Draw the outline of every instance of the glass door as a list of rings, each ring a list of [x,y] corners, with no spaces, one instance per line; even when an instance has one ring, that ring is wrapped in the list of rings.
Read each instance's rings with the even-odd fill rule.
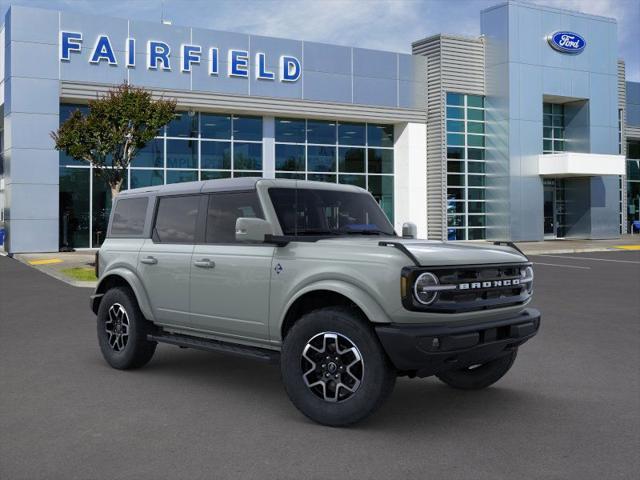
[[[543,199],[544,205],[544,238],[555,238],[556,234],[555,211],[555,179],[543,179],[544,193]]]
[[[567,208],[565,194],[565,181],[562,179],[543,179],[544,192],[543,196],[544,208],[544,238],[561,238],[565,237],[567,228],[566,221],[566,212]]]
[[[565,179],[556,179],[555,184],[555,203],[554,207],[555,219],[555,230],[556,228],[555,236],[558,238],[562,238],[566,237],[567,227],[566,215],[567,211],[567,204],[565,192]]]

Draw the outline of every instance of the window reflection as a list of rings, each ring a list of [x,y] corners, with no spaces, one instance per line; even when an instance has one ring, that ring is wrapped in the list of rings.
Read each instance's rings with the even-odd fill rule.
[[[145,167],[162,168],[164,165],[164,139],[153,139],[147,143],[147,145],[138,151],[131,164],[132,167]]]
[[[254,143],[234,143],[234,170],[262,170],[262,144]]]
[[[61,167],[60,172],[59,197],[59,207],[60,229],[59,233],[60,247],[75,248],[89,247],[89,202],[90,168],[69,168]]]
[[[336,144],[336,123],[329,121],[307,120],[307,142],[317,144]]]
[[[361,123],[339,122],[338,127],[339,131],[338,136],[338,143],[345,145],[358,145],[363,146],[366,144],[365,137],[365,124]]]
[[[336,151],[335,147],[323,146],[313,146],[309,145],[307,151],[307,162],[309,171],[320,172],[334,172],[336,169]]]
[[[192,138],[198,136],[198,114],[194,112],[177,112],[175,115],[173,120],[167,125],[166,129],[168,137],[179,137]]]
[[[193,140],[174,140],[168,139],[166,144],[167,152],[167,168],[197,168],[198,164],[197,157],[198,153],[197,148],[197,141]]]
[[[301,143],[305,143],[305,120],[284,118],[278,118],[275,122],[275,140],[278,142]]]
[[[111,189],[109,186],[105,177],[101,175],[97,169],[93,169],[93,188],[92,201],[93,205],[92,218],[92,243],[93,247],[97,247],[101,245],[104,240],[108,226],[109,216],[111,211],[112,201]],[[128,181],[126,176],[122,185],[121,190],[126,190]]]
[[[217,142],[201,141],[201,168],[206,169],[231,169],[231,142]]]
[[[231,115],[221,115],[206,113],[200,113],[200,123],[201,137],[209,139],[231,139]]]
[[[304,145],[299,145],[277,144],[275,148],[275,168],[279,171],[305,171],[305,149]]]
[[[262,141],[262,117],[254,116],[233,116],[233,135],[235,140]]]

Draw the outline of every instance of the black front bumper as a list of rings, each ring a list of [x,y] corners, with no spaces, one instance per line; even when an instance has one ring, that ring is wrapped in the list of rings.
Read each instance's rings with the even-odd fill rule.
[[[534,336],[539,330],[541,314],[538,310],[529,308],[510,318],[461,326],[390,324],[377,326],[376,331],[384,348],[398,372],[424,377],[489,361],[508,353]]]

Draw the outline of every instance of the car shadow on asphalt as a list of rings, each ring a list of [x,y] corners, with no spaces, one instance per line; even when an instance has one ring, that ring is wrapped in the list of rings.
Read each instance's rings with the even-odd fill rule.
[[[378,412],[352,428],[365,431],[403,433],[427,429],[434,432],[454,428],[466,428],[469,424],[502,426],[507,429],[513,418],[525,420],[537,411],[544,417],[547,410],[556,415],[570,415],[570,407],[561,399],[538,394],[530,389],[525,390],[509,386],[508,375],[503,382],[481,391],[464,391],[451,388],[441,383],[434,377],[419,379],[398,378],[394,392]],[[180,385],[189,390],[188,385],[193,381],[194,388],[226,392],[229,399],[259,398],[261,409],[271,415],[277,416],[279,421],[316,425],[296,411],[289,401],[283,387],[278,366],[227,355],[195,351],[162,346],[151,363],[142,369],[145,376],[173,383],[179,379]]]

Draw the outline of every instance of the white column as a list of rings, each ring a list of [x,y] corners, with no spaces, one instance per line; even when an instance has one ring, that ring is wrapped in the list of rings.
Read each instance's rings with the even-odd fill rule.
[[[263,178],[275,178],[275,117],[265,116],[263,118]]]
[[[418,238],[427,238],[427,187],[426,156],[426,123],[402,123],[395,125],[394,166],[394,218],[396,231],[400,233],[404,222],[414,222],[417,227]]]

